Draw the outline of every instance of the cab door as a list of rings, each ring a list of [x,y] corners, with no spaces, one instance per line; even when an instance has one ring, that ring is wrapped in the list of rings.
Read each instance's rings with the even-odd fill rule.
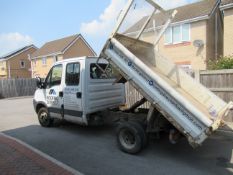
[[[61,108],[63,104],[62,93],[61,94],[62,88],[61,84],[62,82],[62,77],[63,65],[61,64],[57,65],[55,65],[50,71],[45,81],[45,85],[46,87],[45,91],[46,97],[46,102],[48,109],[48,110],[50,117],[55,118],[62,118],[62,112]]]
[[[81,65],[80,62],[71,62],[73,63],[68,63],[66,64],[65,77],[65,84],[63,92],[64,92],[64,96],[63,100],[64,106],[64,117],[67,121],[68,120],[75,122],[82,122],[82,113],[83,115],[82,108],[82,97],[81,80],[80,69]]]

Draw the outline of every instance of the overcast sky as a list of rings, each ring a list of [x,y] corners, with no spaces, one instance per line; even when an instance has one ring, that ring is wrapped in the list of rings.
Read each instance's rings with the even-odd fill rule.
[[[39,47],[40,47],[46,42],[79,33],[83,35],[97,53],[99,53],[102,47],[115,23],[120,11],[127,0],[92,0],[88,1],[82,0],[22,0],[19,1],[15,0],[7,0],[5,1],[0,1],[0,56],[19,48],[32,43]],[[165,8],[172,8],[197,1],[199,0],[155,0],[162,6]]]

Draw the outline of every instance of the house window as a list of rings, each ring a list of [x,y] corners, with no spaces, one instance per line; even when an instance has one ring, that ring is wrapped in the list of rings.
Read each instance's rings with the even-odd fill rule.
[[[182,26],[182,41],[190,41],[190,24],[185,24],[183,25]]]
[[[43,56],[42,61],[42,65],[46,65],[46,61],[47,61],[45,56],[44,58]]]
[[[181,41],[181,27],[180,26],[176,26],[172,28],[172,33],[173,35],[172,40],[174,44],[182,42]]]
[[[171,44],[172,42],[172,28],[170,27],[166,30],[165,35],[165,44]]]
[[[181,25],[170,27],[166,30],[165,35],[165,44],[176,44],[184,42],[186,42],[190,41],[190,24],[184,24],[182,25]]]
[[[20,66],[21,68],[25,68],[25,63],[22,59],[20,62]]]

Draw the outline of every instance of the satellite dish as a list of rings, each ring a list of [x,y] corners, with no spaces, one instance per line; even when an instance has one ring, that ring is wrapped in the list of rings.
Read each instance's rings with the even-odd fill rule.
[[[194,46],[198,48],[202,48],[200,47],[204,46],[204,42],[201,40],[195,40],[193,43]]]

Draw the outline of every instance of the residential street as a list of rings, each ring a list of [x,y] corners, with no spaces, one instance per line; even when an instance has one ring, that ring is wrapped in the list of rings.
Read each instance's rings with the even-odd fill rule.
[[[232,153],[233,147],[233,134],[217,133],[205,142],[202,147],[195,149],[188,145],[185,139],[176,145],[171,145],[165,136],[160,140],[155,140],[151,139],[147,148],[138,155],[130,155],[123,153],[117,148],[114,130],[112,126],[100,127],[93,127],[89,128],[67,123],[59,127],[49,128],[43,128],[38,124],[37,117],[33,109],[32,98],[23,98],[21,99],[12,99],[0,100],[0,131],[8,135],[23,141],[67,165],[87,175],[102,175],[106,174],[117,175],[148,175],[161,174],[172,175],[177,174],[182,175],[206,175],[211,174],[222,175],[233,174],[233,157]]]

